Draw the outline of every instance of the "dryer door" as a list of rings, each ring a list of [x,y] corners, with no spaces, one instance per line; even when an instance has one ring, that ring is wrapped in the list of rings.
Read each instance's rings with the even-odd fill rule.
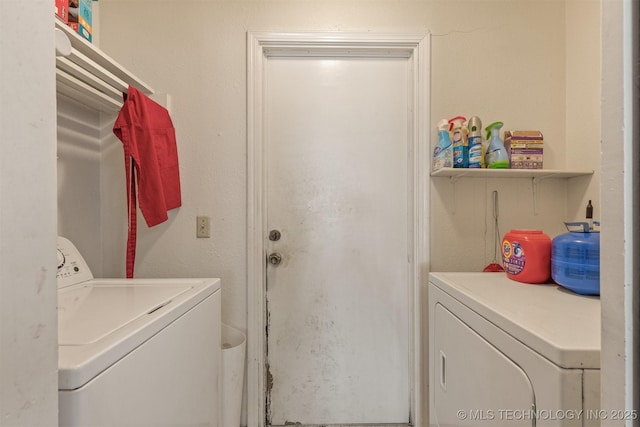
[[[535,397],[532,384],[524,371],[511,360],[440,304],[436,304],[435,323],[434,374],[435,416],[439,426],[460,426],[491,427],[505,425],[512,426],[536,426],[533,418],[535,411]]]

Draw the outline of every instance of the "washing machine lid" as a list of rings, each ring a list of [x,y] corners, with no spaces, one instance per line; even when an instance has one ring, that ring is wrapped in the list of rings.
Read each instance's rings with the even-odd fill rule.
[[[137,347],[220,288],[220,279],[95,279],[58,289],[59,381],[59,390],[71,390],[79,388]]]
[[[176,297],[192,288],[188,285],[184,286],[171,285],[159,286],[132,286],[128,284],[97,284],[90,282],[83,285],[61,291],[59,295],[58,316],[58,341],[61,346],[82,346],[94,343],[106,337],[140,317],[148,314],[172,301]]]
[[[429,281],[434,285],[538,353],[563,368],[586,368],[599,369],[601,341],[600,326],[600,301],[598,297],[579,295],[553,284],[532,285],[509,280],[503,273],[447,273],[430,273]]]

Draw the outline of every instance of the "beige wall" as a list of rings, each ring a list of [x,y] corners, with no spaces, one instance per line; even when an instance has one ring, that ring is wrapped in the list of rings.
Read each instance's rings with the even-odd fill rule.
[[[541,129],[546,137],[545,167],[560,169],[567,167],[598,169],[598,137],[599,109],[591,103],[599,90],[599,74],[592,71],[584,77],[577,62],[598,70],[600,48],[591,41],[599,38],[597,2],[587,2],[591,25],[585,29],[566,16],[568,5],[555,1],[236,1],[168,1],[102,0],[99,4],[99,41],[101,48],[158,90],[171,94],[171,112],[178,133],[183,192],[183,207],[173,213],[168,224],[149,230],[139,230],[139,276],[221,276],[223,280],[223,320],[241,328],[246,326],[246,31],[365,31],[398,32],[427,31],[432,33],[431,123],[460,114],[480,116],[485,124],[498,120],[505,122],[505,129]],[[582,218],[587,198],[593,200],[599,215],[598,183],[588,178],[542,181],[534,191],[531,180],[460,180],[454,185],[446,178],[432,179],[431,218],[431,270],[480,270],[493,256],[491,193],[496,188],[500,193],[500,229],[503,234],[511,228],[541,228],[552,237],[564,231],[562,221]],[[195,215],[212,216],[212,239],[195,239]],[[120,273],[120,242],[114,241],[113,260],[106,260],[106,273]],[[573,84],[568,72],[577,73],[590,84],[588,92]],[[111,170],[120,167],[121,157],[114,148]],[[582,122],[592,123],[579,130],[590,134],[587,141],[574,129]],[[113,240],[113,232],[123,226],[115,222],[104,231]],[[569,103],[567,96],[578,93],[578,100]],[[121,185],[104,191],[121,192]],[[568,160],[584,154],[585,161]],[[582,44],[582,32],[590,35]],[[580,151],[569,148],[580,143]]]

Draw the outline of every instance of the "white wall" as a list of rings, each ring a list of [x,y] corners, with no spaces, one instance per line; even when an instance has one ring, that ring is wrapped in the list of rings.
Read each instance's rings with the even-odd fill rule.
[[[55,262],[56,197],[55,174],[55,90],[53,28],[53,7],[49,0],[20,1],[6,0],[0,2],[0,152],[0,423],[4,426],[57,426],[57,339]]]
[[[627,0],[618,2],[603,2],[602,17],[602,54],[603,70],[602,113],[602,200],[606,208],[602,214],[601,261],[602,345],[601,362],[603,379],[601,393],[602,407],[608,410],[638,410],[640,403],[639,385],[640,381],[638,374],[640,362],[639,340],[640,244],[640,172],[638,165],[640,161],[639,136],[640,132],[638,74],[639,43],[638,39],[640,6],[637,1]],[[637,422],[609,421],[605,425],[637,425]]]
[[[545,138],[544,168],[552,169],[599,170],[599,107],[600,85],[599,26],[599,1],[541,2],[522,1],[517,2],[474,2],[475,10],[468,3],[452,2],[460,6],[456,9],[448,3],[435,2],[444,9],[438,16],[462,17],[456,25],[449,20],[443,30],[434,30],[432,121],[460,114],[481,116],[484,126],[498,120],[505,123],[504,129],[539,129]],[[595,175],[567,180],[542,180],[535,187],[531,179],[487,179],[463,178],[454,183],[448,178],[432,178],[431,209],[431,265],[433,271],[479,271],[493,259],[495,243],[493,232],[492,192],[497,189],[499,196],[499,229],[501,236],[513,228],[540,229],[552,238],[565,232],[563,221],[584,220],[587,201],[592,199],[598,220],[600,215],[599,176]],[[456,65],[456,55],[466,61],[462,67]]]
[[[232,1],[160,2],[136,0],[104,0],[100,2],[100,47],[157,89],[172,94],[172,116],[177,129],[183,188],[183,207],[171,215],[169,223],[150,230],[140,229],[137,273],[142,276],[162,275],[221,276],[223,280],[223,319],[242,329],[246,324],[246,99],[246,31],[401,31],[430,30],[432,34],[432,122],[459,114],[480,116],[486,124],[499,119],[510,129],[542,129],[546,138],[545,161],[548,168],[574,167],[597,169],[598,137],[579,142],[589,154],[584,161],[568,162],[569,148],[580,136],[574,131],[575,121],[599,123],[599,109],[582,102],[567,103],[567,94],[578,92],[568,81],[572,81],[566,72],[575,70],[567,58],[566,39],[574,45],[582,39],[571,32],[577,25],[568,25],[564,2],[552,1],[339,1]],[[448,179],[432,179],[432,270],[480,270],[493,256],[490,202],[492,189],[500,190],[501,233],[511,228],[542,228],[552,237],[564,231],[562,221],[581,218],[584,214],[583,200],[593,199],[598,214],[597,176],[580,185],[554,180],[540,182],[535,213],[531,180],[459,180],[454,190]],[[581,54],[575,60],[598,65],[599,49],[590,41],[599,35],[597,21],[590,38],[579,46]],[[209,215],[212,219],[212,239],[195,239],[195,215]],[[599,76],[590,72],[588,79],[592,88],[581,98],[590,101],[589,95],[599,91]]]
[[[600,29],[601,5],[599,1],[589,0],[566,0],[566,47],[565,51],[566,83],[566,109],[565,114],[567,126],[566,131],[566,167],[574,169],[586,168],[596,170],[593,178],[588,177],[572,179],[567,199],[567,219],[584,220],[586,204],[590,198],[593,202],[595,219],[601,219],[602,205],[600,193],[600,183],[601,179],[600,162],[601,148],[600,144],[601,128],[600,114],[601,108],[601,52]]]
[[[62,95],[57,96],[57,156],[58,234],[71,240],[77,247],[91,267],[92,271],[98,278],[102,274],[103,254],[101,245],[96,244],[95,236],[101,234],[104,220],[101,213],[102,205],[110,202],[101,193],[101,173],[100,114],[78,104]]]

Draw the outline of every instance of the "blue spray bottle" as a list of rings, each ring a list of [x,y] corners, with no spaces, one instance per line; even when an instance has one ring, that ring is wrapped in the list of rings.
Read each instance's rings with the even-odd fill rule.
[[[510,168],[509,159],[507,151],[500,137],[500,130],[503,126],[503,122],[495,122],[486,127],[489,143],[485,155],[485,161],[487,168],[496,168],[500,169],[505,168]]]
[[[467,168],[469,160],[467,136],[464,125],[466,118],[462,116],[457,116],[449,120],[449,123],[451,128],[453,140],[453,168]]]
[[[453,167],[453,149],[451,140],[448,132],[449,124],[446,119],[442,119],[438,124],[438,128],[439,140],[434,150],[433,157],[433,171],[436,171],[445,167]]]

